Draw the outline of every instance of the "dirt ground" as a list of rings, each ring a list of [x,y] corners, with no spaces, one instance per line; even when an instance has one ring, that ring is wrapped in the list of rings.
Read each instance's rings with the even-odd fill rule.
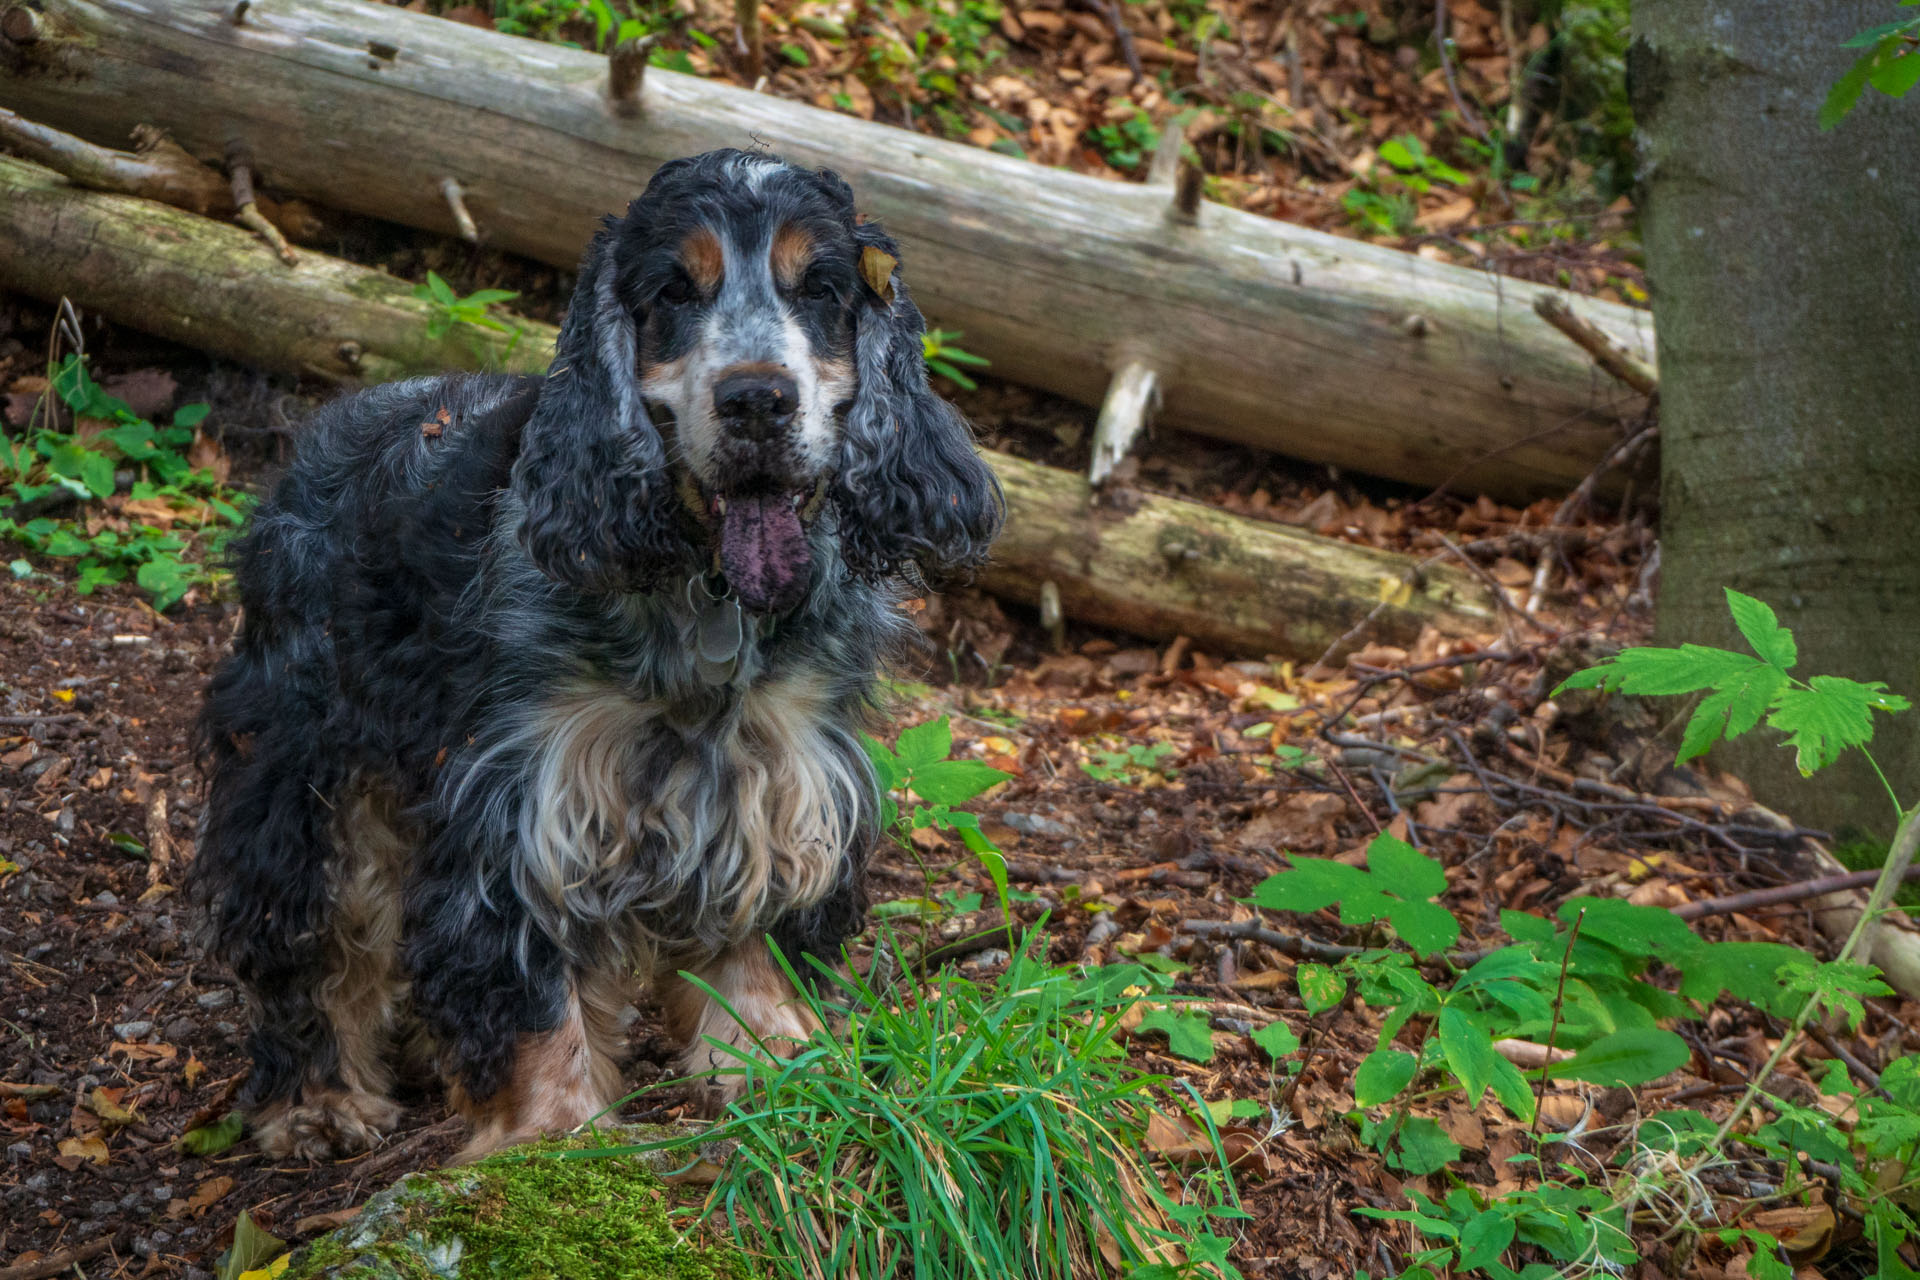
[[[1293,957],[1259,941],[1200,938],[1192,922],[1252,918],[1236,900],[1284,863],[1279,850],[1352,857],[1381,825],[1405,835],[1449,864],[1452,905],[1491,939],[1500,907],[1547,911],[1571,893],[1630,891],[1635,901],[1677,903],[1789,878],[1796,863],[1760,831],[1731,779],[1689,784],[1705,820],[1689,829],[1658,810],[1581,808],[1572,781],[1660,773],[1622,755],[1621,725],[1543,704],[1544,671],[1569,659],[1520,623],[1500,659],[1468,665],[1431,642],[1411,652],[1367,647],[1339,670],[1312,671],[1073,631],[1062,651],[1028,621],[968,592],[927,609],[928,660],[899,683],[902,723],[949,713],[960,753],[985,757],[1017,777],[982,807],[988,830],[1008,852],[1026,916],[1050,909],[1056,960],[1097,960],[1153,951],[1185,965],[1179,990],[1211,1002],[1216,1053],[1204,1066],[1173,1057],[1157,1036],[1132,1038],[1141,1066],[1186,1076],[1206,1098],[1274,1098],[1277,1079],[1245,1032],[1278,1016],[1318,1047],[1289,1102],[1296,1124],[1260,1139],[1240,1178],[1251,1218],[1235,1259],[1249,1275],[1318,1277],[1394,1269],[1407,1237],[1352,1215],[1354,1206],[1398,1207],[1404,1182],[1353,1142],[1350,1072],[1371,1046],[1377,1014],[1349,1006],[1309,1023],[1293,993]],[[308,1239],[403,1173],[444,1159],[456,1141],[439,1096],[419,1097],[390,1145],[359,1159],[316,1165],[271,1163],[245,1143],[205,1159],[180,1153],[179,1135],[221,1116],[241,1073],[242,1003],[229,977],[203,962],[178,890],[202,800],[189,737],[202,686],[236,626],[231,603],[199,601],[162,618],[122,587],[81,599],[54,578],[0,579],[0,860],[0,956],[7,994],[0,1011],[1,1259],[43,1256],[106,1237],[86,1276],[206,1277],[241,1211],[287,1239]],[[1178,446],[1189,491],[1310,517],[1334,533],[1411,546],[1444,530],[1481,548],[1489,574],[1518,582],[1532,567],[1488,550],[1531,517],[1485,504],[1381,505],[1275,463],[1253,485],[1213,483],[1205,455]],[[1586,623],[1628,639],[1643,625],[1635,529],[1595,523],[1553,594],[1554,628]],[[1764,1031],[1748,1012],[1720,1010],[1698,1028],[1698,1061],[1653,1092],[1717,1096],[1736,1062],[1757,1067]],[[1367,734],[1445,750],[1450,735],[1489,769],[1538,783],[1532,804],[1453,779],[1412,786]],[[982,891],[986,881],[956,849],[884,853],[873,885],[879,902]],[[1478,1115],[1457,1106],[1440,1119],[1473,1157],[1462,1176],[1492,1187],[1522,1135],[1491,1102]],[[644,1003],[631,1027],[630,1083],[658,1081],[671,1053]],[[1806,924],[1792,912],[1726,921],[1725,936],[1805,938]],[[1281,766],[1273,750],[1298,744],[1332,766],[1318,774]],[[1875,1016],[1889,1052],[1916,1011],[1903,1006]],[[1337,944],[1357,939],[1324,912],[1300,936]],[[1636,1102],[1627,1090],[1594,1090],[1592,1102],[1614,1116]],[[670,1116],[679,1100],[670,1089],[629,1110]],[[1131,746],[1155,759],[1153,768],[1108,765]],[[1358,739],[1319,732],[1345,707]],[[960,915],[934,925],[958,937],[986,918]],[[978,951],[956,962],[987,973],[998,958]]]

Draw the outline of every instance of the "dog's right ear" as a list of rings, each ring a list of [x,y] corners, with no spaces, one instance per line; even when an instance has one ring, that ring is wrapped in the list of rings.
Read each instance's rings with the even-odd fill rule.
[[[677,529],[678,509],[661,436],[649,419],[638,380],[636,319],[621,295],[614,253],[618,223],[610,217],[587,251],[557,344],[555,359],[524,434],[510,484],[524,511],[518,531],[519,543],[544,574],[584,592],[601,593],[648,589],[672,574],[686,557],[686,542]]]

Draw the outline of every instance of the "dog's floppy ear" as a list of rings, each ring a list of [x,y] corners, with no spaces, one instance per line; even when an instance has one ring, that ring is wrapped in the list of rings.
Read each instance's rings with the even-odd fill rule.
[[[881,574],[916,570],[934,586],[984,562],[1004,519],[1004,503],[998,479],[978,456],[965,418],[929,388],[923,353],[924,321],[898,272],[898,246],[871,222],[854,227],[862,252],[863,302],[857,309],[855,351],[857,390],[844,427],[842,461],[833,487],[843,554],[855,572]]]
[[[519,529],[520,544],[544,574],[585,592],[600,593],[646,589],[668,576],[686,558],[685,541],[677,529],[677,507],[662,440],[647,414],[638,380],[636,320],[620,296],[614,250],[617,224],[610,218],[587,252],[557,345],[555,360],[524,433],[510,484],[525,510]]]

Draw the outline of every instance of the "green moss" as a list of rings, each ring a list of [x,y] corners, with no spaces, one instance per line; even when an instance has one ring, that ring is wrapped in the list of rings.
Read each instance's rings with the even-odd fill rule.
[[[285,1280],[575,1280],[745,1280],[756,1274],[737,1250],[686,1237],[670,1220],[671,1196],[654,1174],[630,1158],[556,1159],[557,1152],[590,1144],[585,1139],[523,1147],[468,1168],[414,1175],[369,1204],[355,1222],[304,1250]]]

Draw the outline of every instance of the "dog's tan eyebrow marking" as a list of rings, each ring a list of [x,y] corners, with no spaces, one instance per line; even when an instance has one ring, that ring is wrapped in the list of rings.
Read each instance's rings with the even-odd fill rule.
[[[774,276],[782,285],[790,287],[797,286],[812,258],[814,246],[813,238],[806,229],[795,223],[786,223],[779,228],[772,239],[769,256]]]
[[[704,293],[710,294],[717,289],[724,275],[724,250],[718,237],[711,228],[701,226],[690,231],[681,243],[679,257],[694,285]]]

